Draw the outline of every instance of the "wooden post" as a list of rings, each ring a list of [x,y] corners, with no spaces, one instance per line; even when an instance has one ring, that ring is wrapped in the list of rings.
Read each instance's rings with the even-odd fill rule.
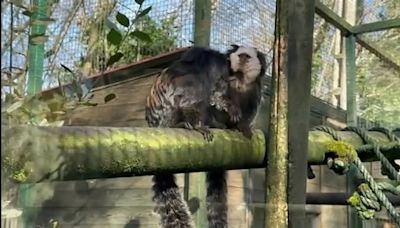
[[[208,221],[207,223],[206,200],[206,176],[204,172],[195,173],[185,174],[184,181],[185,179],[185,196],[186,200],[195,199],[197,198],[199,201],[199,207],[197,211],[193,214],[193,217],[196,227],[207,227]],[[211,22],[211,0],[195,0],[194,13],[194,45],[197,46],[208,47],[210,42]]]
[[[266,170],[266,212],[265,227],[273,228],[288,227],[304,227],[306,195],[306,176],[308,141],[307,141],[309,125],[309,121],[303,121],[309,119],[310,103],[311,75],[312,52],[314,13],[315,2],[311,0],[303,0],[295,1],[281,0],[277,2],[275,34],[274,62],[272,86],[273,90],[271,100],[271,113],[269,131],[269,144],[267,156],[268,163]]]
[[[315,0],[302,0],[300,1],[289,1],[289,15],[290,20],[288,46],[288,77],[289,107],[288,111],[289,161],[289,184],[288,188],[289,214],[289,227],[301,228],[305,226],[306,183],[307,181],[307,165],[308,137],[311,90],[312,55],[313,47],[313,39]]]
[[[347,126],[358,126],[357,119],[356,88],[356,58],[355,54],[356,50],[356,38],[354,34],[350,34],[344,38],[345,58],[345,75],[343,78],[346,86],[346,90],[344,91],[346,95],[344,108],[347,112],[346,118]],[[357,0],[349,0],[345,1],[344,10],[344,18],[350,25],[354,26],[356,22],[356,18]],[[357,185],[356,181],[358,178],[358,170],[353,166],[351,166],[346,176],[347,188],[347,193],[352,193],[356,189]],[[352,228],[362,228],[363,226],[362,220],[360,219],[353,207],[347,207],[347,216],[348,226]]]

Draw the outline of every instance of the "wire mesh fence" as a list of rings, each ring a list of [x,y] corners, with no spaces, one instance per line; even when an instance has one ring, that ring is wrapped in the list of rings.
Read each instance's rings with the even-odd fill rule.
[[[378,122],[387,127],[391,128],[398,127],[398,123],[400,123],[400,95],[398,91],[400,87],[400,71],[394,69],[371,52],[359,45],[358,44],[357,51],[358,49],[357,62],[357,84],[358,113],[359,116],[374,122]]]
[[[135,28],[149,35],[151,42],[127,38],[120,48],[125,55],[118,63],[119,65],[133,62],[178,48],[193,45],[194,21],[194,0],[173,0],[169,1],[153,0],[144,1],[142,7],[133,1],[121,0],[109,0],[105,1],[93,0],[72,0],[70,1],[49,1],[48,10],[49,15],[54,21],[48,25],[46,32],[48,39],[45,45],[44,88],[57,86],[59,82],[69,82],[72,76],[62,68],[61,64],[75,71],[80,71],[85,77],[105,69],[106,59],[112,55],[113,47],[107,41],[107,34],[111,26],[124,32],[124,27],[117,23],[116,14],[121,13],[131,20],[141,11],[150,7],[150,12],[135,24]],[[211,47],[221,50],[234,43],[256,46],[272,58],[271,48],[273,41],[274,15],[275,7],[274,1],[257,0],[251,1],[237,0],[233,1],[221,0],[212,0]],[[2,49],[2,68],[12,65],[25,69],[27,62],[26,54],[28,48],[29,18],[22,14],[23,9],[8,2],[2,2],[2,35],[5,39]],[[29,5],[29,1],[24,1],[23,4]],[[14,29],[13,38],[10,31]],[[11,43],[13,48],[8,48]]]

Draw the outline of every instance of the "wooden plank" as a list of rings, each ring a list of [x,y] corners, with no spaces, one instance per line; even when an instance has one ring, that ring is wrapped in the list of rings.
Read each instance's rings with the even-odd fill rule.
[[[180,48],[174,51],[169,52],[165,53],[152,57],[144,59],[140,61],[125,65],[118,68],[111,69],[104,72],[89,76],[83,81],[93,85],[94,88],[100,86],[111,83],[134,77],[135,76],[141,75],[150,69],[154,69],[154,71],[158,71],[163,68],[169,65],[173,61],[180,57],[188,48],[187,47],[183,48]],[[52,97],[52,94],[61,92],[60,87],[55,87],[42,91],[42,97],[47,98]],[[68,84],[63,85],[64,88],[71,85],[71,83],[66,83]],[[106,84],[105,81],[109,81]]]
[[[339,16],[333,11],[326,6],[318,0],[316,0],[315,3],[315,12],[320,16],[326,20],[328,22],[333,25],[341,31],[346,36],[353,33],[353,26],[350,24],[345,20]]]
[[[353,32],[356,34],[366,33],[370,32],[374,32],[391,29],[394,28],[400,28],[400,18],[394,18],[396,19],[391,19],[383,21],[376,22],[358,25],[353,27]]]

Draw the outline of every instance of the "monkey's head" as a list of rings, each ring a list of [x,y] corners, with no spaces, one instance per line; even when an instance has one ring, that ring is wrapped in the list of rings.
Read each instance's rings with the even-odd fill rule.
[[[247,83],[245,84],[251,83],[255,81],[259,81],[265,74],[266,70],[266,64],[265,55],[256,49],[257,48],[251,47],[241,46],[233,44],[231,49],[227,51],[228,61],[229,59],[231,69],[231,73],[240,79],[241,79],[242,83]]]

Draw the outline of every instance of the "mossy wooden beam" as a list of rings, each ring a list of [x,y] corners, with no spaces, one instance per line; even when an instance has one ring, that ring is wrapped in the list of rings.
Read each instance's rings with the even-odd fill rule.
[[[265,163],[266,145],[264,134],[260,131],[256,130],[252,139],[247,139],[237,132],[214,129],[215,138],[212,143],[205,142],[200,133],[182,129],[130,128],[90,127],[46,127],[24,126],[12,127],[2,126],[1,131],[2,167],[3,171],[10,171],[13,179],[23,182],[30,182],[55,181],[119,177],[138,175],[149,175],[159,172],[169,171],[173,173],[203,171],[215,168],[234,169],[256,168],[263,167]],[[326,143],[334,139],[328,134],[318,131],[310,131],[309,139],[308,161],[314,164],[323,164]],[[381,151],[390,158],[400,159],[400,143],[390,143],[386,136],[379,132],[369,132],[368,135],[384,146]],[[364,146],[361,139],[356,133],[344,131],[337,134],[346,141],[357,148]],[[371,149],[367,147],[359,156],[366,161],[376,160]]]

